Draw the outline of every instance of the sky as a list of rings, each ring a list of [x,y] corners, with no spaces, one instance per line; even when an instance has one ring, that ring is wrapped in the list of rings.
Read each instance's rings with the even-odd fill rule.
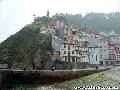
[[[47,10],[49,10],[50,14],[50,16],[54,15],[56,13],[62,13],[77,14],[81,13],[83,15],[90,12],[102,12],[107,13],[111,12],[120,11],[120,0],[0,0],[0,42],[4,40],[11,35],[15,34],[17,32],[23,27],[27,24],[31,23],[33,20],[33,15],[36,14],[37,16],[41,16],[46,15]]]

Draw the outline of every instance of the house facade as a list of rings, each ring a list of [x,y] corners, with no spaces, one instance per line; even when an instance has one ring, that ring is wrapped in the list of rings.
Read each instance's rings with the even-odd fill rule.
[[[88,51],[89,55],[88,54],[89,57],[89,62],[92,67],[94,67],[100,65],[99,52],[99,47],[95,46],[90,46],[88,47],[89,51],[88,49],[89,53]]]
[[[116,61],[115,54],[115,45],[110,41],[108,41],[108,51],[109,55],[108,62],[105,64],[111,65],[115,65]]]
[[[107,61],[108,62],[109,55],[108,48],[108,44],[106,40],[99,40],[99,48],[100,48],[99,52],[100,66],[107,66],[108,65]]]
[[[120,43],[116,43],[114,49],[115,47],[115,54],[116,64],[120,64]]]
[[[99,34],[90,30],[89,28],[85,27],[78,28],[78,27],[69,26],[65,26],[63,21],[59,20],[57,21],[55,20],[53,25],[49,25],[46,27],[43,26],[41,29],[42,32],[49,34],[52,36],[52,40],[51,45],[53,50],[53,54],[52,59],[58,59],[62,61],[71,63],[76,64],[90,64],[92,67],[97,66],[103,66],[114,65],[116,63],[120,63],[120,45],[115,45],[110,41],[109,41],[103,37]]]

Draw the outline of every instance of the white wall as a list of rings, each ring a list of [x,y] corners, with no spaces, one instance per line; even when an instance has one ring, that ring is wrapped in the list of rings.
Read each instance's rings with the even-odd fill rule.
[[[99,48],[89,48],[89,60],[90,64],[99,64],[100,63],[99,56]]]

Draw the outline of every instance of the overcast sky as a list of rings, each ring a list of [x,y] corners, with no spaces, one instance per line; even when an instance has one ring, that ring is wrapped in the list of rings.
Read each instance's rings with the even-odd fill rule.
[[[64,13],[77,14],[82,13],[84,16],[86,12],[102,12],[107,13],[116,11],[120,11],[120,0],[0,0],[0,42],[6,39],[6,38],[20,30],[22,27],[31,22],[32,22],[33,18],[33,14],[35,14],[41,16],[46,15],[47,10],[51,11],[50,12],[50,16],[51,16],[56,13]]]

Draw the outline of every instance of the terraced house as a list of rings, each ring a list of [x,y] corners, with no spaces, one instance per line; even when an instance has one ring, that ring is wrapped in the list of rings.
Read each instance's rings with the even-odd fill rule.
[[[101,65],[106,65],[105,62],[105,58],[108,58],[108,53],[105,52],[107,52],[107,44],[102,40],[100,35],[97,33],[90,31],[89,28],[85,27],[77,28],[72,27],[74,26],[66,26],[62,24],[58,24],[54,34],[52,34],[52,47],[54,50],[59,52],[60,56],[59,58],[63,61],[72,63],[77,64],[87,64],[85,65],[89,64],[93,66],[99,65],[103,66]],[[105,53],[103,53],[104,51]]]
[[[81,51],[80,46],[78,41],[78,37],[76,35],[77,30],[76,30],[71,27],[66,26],[64,27],[58,27],[58,31],[57,29],[56,32],[53,36],[52,34],[52,45],[53,49],[60,52],[60,57],[62,61],[64,61],[72,63],[76,63],[80,62],[81,58]]]
[[[91,63],[89,62],[88,51],[88,42],[90,38],[92,37],[92,38],[95,37],[94,33],[87,33],[86,27],[79,28],[75,28],[72,26],[59,26],[55,32],[52,36],[52,47],[54,50],[59,52],[60,54],[60,58],[63,62],[64,61],[76,64],[87,64]],[[60,23],[59,25],[61,25]],[[90,36],[91,34],[91,37]]]
[[[119,52],[118,45],[115,50],[115,46],[106,39],[99,34],[100,33],[94,32],[87,27],[81,27],[79,28],[72,25],[68,26],[65,26],[64,21],[58,19],[54,19],[47,25],[49,26],[43,26],[40,33],[44,33],[48,34],[52,36],[52,40],[51,45],[53,50],[53,54],[51,58],[54,62],[56,59],[65,62],[74,63],[72,64],[88,65],[93,67],[96,66],[103,66],[112,65],[119,62],[120,61],[119,56]]]

